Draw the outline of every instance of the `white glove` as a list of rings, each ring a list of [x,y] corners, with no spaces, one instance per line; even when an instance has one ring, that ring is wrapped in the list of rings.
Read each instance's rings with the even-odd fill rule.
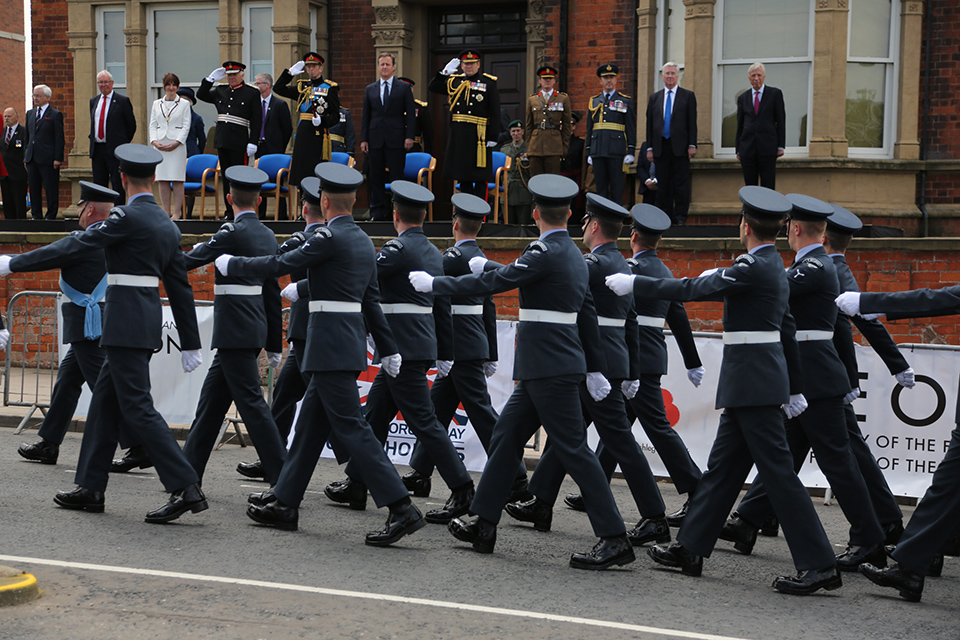
[[[218,67],[209,74],[206,79],[211,82],[217,82],[223,79],[226,75],[226,71],[224,67]]]
[[[861,314],[864,320],[871,321],[876,320],[884,316],[884,313],[872,313],[870,314]]]
[[[408,275],[408,279],[415,290],[419,292],[429,292],[433,291],[433,285],[434,277],[423,271],[411,271]]]
[[[267,359],[269,367],[274,369],[280,366],[282,358],[282,353],[278,352],[271,352],[267,351]]]
[[[587,164],[592,166],[593,162],[592,156],[588,156],[587,159]]]
[[[376,345],[372,335],[368,333],[366,337],[366,341],[368,348],[371,353],[376,353]]]
[[[398,353],[392,355],[381,357],[381,367],[388,375],[395,378],[400,372],[402,361],[402,356]]]
[[[445,378],[449,374],[454,362],[447,360],[436,360],[436,367],[438,372],[436,378],[439,379]]]
[[[718,271],[718,268],[711,268],[706,270],[705,270],[697,277],[704,277],[712,275]]]
[[[0,255],[0,276],[6,276],[10,274],[11,270],[9,266],[11,261],[11,256],[7,255]]]
[[[636,160],[635,156],[631,154],[624,156],[624,164],[633,165]]]
[[[486,145],[488,148],[495,147],[497,144],[497,142],[495,141],[487,141]]]
[[[292,357],[295,353],[295,347],[293,342],[288,342],[288,356]]]
[[[227,276],[228,274],[228,264],[230,259],[234,257],[233,255],[229,254],[222,254],[216,258],[214,262],[216,268],[222,275]]]
[[[468,265],[472,274],[477,275],[482,274],[485,268],[485,264],[489,261],[484,257],[480,256],[476,256],[468,261]]]
[[[860,396],[861,392],[859,388],[854,388],[844,396],[843,401],[845,405],[850,404],[857,398]]]
[[[300,298],[297,286],[297,283],[293,282],[285,286],[281,293],[281,297],[291,302],[297,302]]]
[[[842,312],[851,317],[860,313],[860,292],[846,292],[839,295],[835,300],[838,307]]]
[[[782,405],[782,408],[788,419],[796,418],[799,415],[807,408],[808,404],[803,394],[797,394],[793,395],[790,395],[790,401],[786,404]]]
[[[188,350],[181,353],[181,359],[182,367],[185,373],[190,373],[199,367],[202,363],[202,354],[200,350]]]
[[[701,385],[705,370],[703,366],[686,370],[688,379],[695,387],[699,387]]]
[[[200,241],[200,242],[195,243],[192,248],[192,250],[196,250],[197,248],[206,244],[204,241]]]
[[[895,374],[895,378],[899,384],[908,389],[912,389],[915,385],[915,371],[910,367],[899,373]]]
[[[623,296],[633,292],[634,282],[635,276],[621,273],[615,273],[606,277],[605,282],[606,286],[619,296]]]
[[[451,59],[441,71],[441,75],[448,76],[455,72],[459,69],[460,65],[460,61],[459,57],[454,57],[456,58]]]
[[[6,349],[10,338],[10,334],[9,330],[4,329],[0,329],[0,350]]]
[[[254,156],[256,154],[257,150],[257,145],[251,144],[253,143],[248,143],[246,146],[246,155],[250,156]]]
[[[315,113],[311,119],[312,124],[316,127],[320,127],[322,124],[322,118],[321,114],[319,114]]]
[[[497,361],[485,361],[482,365],[484,375],[488,378],[493,376],[497,370]]]
[[[598,402],[604,399],[610,392],[612,388],[609,382],[602,373],[598,372],[587,373],[586,383],[588,391],[593,400]]]
[[[640,380],[623,380],[621,384],[621,390],[623,394],[627,399],[631,399],[635,397],[640,387]]]
[[[298,75],[304,71],[305,67],[305,62],[301,60],[292,65],[288,70],[289,74],[293,76]]]

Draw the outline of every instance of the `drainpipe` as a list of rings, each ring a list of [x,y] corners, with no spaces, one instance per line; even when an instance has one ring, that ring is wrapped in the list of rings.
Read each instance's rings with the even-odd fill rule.
[[[925,4],[924,21],[924,27],[926,31],[924,64],[924,82],[921,125],[920,156],[921,161],[925,163],[927,159],[927,146],[929,110],[930,72],[931,49],[933,41],[929,32],[931,24],[930,15],[932,2],[928,0]],[[927,171],[924,163],[920,176],[920,191],[918,207],[922,214],[922,236],[926,238],[929,234],[929,214],[926,207],[926,197]]]
[[[560,4],[559,33],[559,54],[558,65],[564,81],[564,87],[568,89],[567,85],[568,79],[568,31],[567,27],[569,16],[569,0],[561,0]]]

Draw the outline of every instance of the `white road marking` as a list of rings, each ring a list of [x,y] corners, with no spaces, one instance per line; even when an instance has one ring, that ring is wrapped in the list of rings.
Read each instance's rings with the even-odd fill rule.
[[[522,618],[621,630],[696,640],[745,640],[739,638],[660,628],[609,621],[552,614],[546,613],[467,604],[463,603],[362,592],[226,577],[73,562],[39,558],[0,555],[0,561],[11,563],[36,564],[66,568],[199,581],[257,587],[377,601],[418,605]]]

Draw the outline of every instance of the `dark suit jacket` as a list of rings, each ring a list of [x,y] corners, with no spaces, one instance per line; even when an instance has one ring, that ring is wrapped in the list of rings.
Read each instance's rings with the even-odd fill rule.
[[[758,113],[754,113],[752,88],[742,93],[737,100],[737,119],[736,152],[741,155],[776,156],[778,149],[785,147],[785,109],[782,91],[776,87],[764,86]]]
[[[643,141],[639,147],[637,154],[636,175],[638,186],[638,193],[643,196],[642,201],[647,204],[655,204],[656,191],[648,188],[645,182],[652,177],[656,177],[655,163],[652,163],[647,160],[647,150],[650,148],[647,141]],[[654,175],[651,177],[651,167],[652,165]]]
[[[676,89],[671,118],[671,151],[674,156],[687,156],[689,146],[697,146],[697,107],[695,93],[678,86]],[[653,149],[654,157],[660,157],[664,150],[662,149],[664,100],[665,90],[659,90],[651,95],[649,99],[646,114],[646,139]]]
[[[201,116],[193,110],[190,129],[187,139],[187,153],[188,157],[203,153],[206,145],[206,139],[205,124]]]
[[[24,162],[28,163],[34,162],[40,165],[48,165],[52,166],[55,161],[63,162],[65,143],[63,114],[51,105],[47,105],[41,122],[36,122],[37,108],[28,111],[26,117],[26,129],[27,135]]]
[[[258,156],[270,154],[284,154],[292,134],[292,123],[289,108],[284,100],[279,99],[276,95],[271,94],[266,115],[266,125],[264,129],[264,137],[258,147]],[[260,102],[257,107],[260,108]]]
[[[111,154],[119,145],[131,142],[136,130],[136,120],[130,99],[126,96],[113,91],[105,121],[105,140],[108,150]],[[93,156],[94,146],[96,139],[96,131],[98,126],[97,113],[97,108],[102,98],[101,94],[98,95],[90,100],[90,115],[89,156]]]
[[[402,149],[406,138],[413,139],[416,135],[416,106],[411,87],[395,77],[392,83],[390,96],[386,105],[382,104],[379,79],[366,87],[363,106],[360,141],[368,143],[370,148],[376,149],[385,148]]]
[[[17,181],[26,181],[27,177],[26,170],[23,163],[27,137],[26,128],[22,125],[18,124],[14,132],[9,145],[5,141],[5,128],[0,128],[0,152],[10,180]]]

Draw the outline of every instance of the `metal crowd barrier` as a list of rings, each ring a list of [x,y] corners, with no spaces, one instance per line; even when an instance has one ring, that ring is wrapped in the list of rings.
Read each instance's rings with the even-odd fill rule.
[[[29,411],[19,424],[14,434],[20,434],[38,409],[44,417],[49,404],[49,392],[44,397],[41,393],[41,379],[49,377],[49,389],[53,387],[56,377],[56,366],[59,362],[59,318],[58,309],[61,294],[57,292],[33,291],[23,291],[14,295],[9,302],[6,315],[6,326],[11,336],[5,352],[4,383],[3,401],[5,406],[29,407]],[[12,356],[15,352],[19,354],[22,365],[18,389],[11,389]],[[55,340],[46,353],[43,352],[43,339],[50,327]],[[35,362],[31,365],[26,364],[30,353],[36,353]],[[26,329],[32,325],[38,328],[32,336]],[[28,384],[28,375],[30,371],[34,372],[32,384]]]

